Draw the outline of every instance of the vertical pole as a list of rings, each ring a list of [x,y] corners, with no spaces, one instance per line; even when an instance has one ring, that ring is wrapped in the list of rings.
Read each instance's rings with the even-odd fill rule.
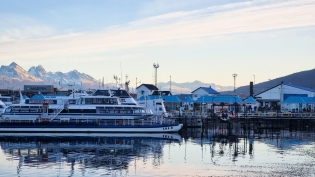
[[[232,75],[234,78],[234,95],[235,93],[235,82],[237,75],[238,74],[232,74]]]
[[[170,77],[170,93],[171,91],[171,75]]]

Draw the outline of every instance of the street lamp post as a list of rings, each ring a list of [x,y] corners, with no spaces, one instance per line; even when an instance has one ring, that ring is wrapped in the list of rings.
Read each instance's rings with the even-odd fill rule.
[[[238,117],[237,110],[236,108],[238,107],[237,100],[236,102],[236,97],[235,96],[231,97],[234,99],[234,103],[232,105],[234,106],[235,116],[236,117]]]
[[[253,75],[254,77],[254,86],[255,84],[255,75]]]
[[[137,84],[142,82],[140,81],[138,82],[136,77],[136,86],[135,91],[137,88]]]
[[[253,93],[254,95],[254,91],[255,89],[254,90],[255,82],[255,75],[253,75],[254,77],[253,89]]]
[[[232,74],[232,75],[234,78],[234,95],[235,93],[235,82],[237,75],[238,74]]]

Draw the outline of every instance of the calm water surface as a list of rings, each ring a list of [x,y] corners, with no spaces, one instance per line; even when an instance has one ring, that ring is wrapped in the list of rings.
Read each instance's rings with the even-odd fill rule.
[[[206,129],[188,129],[177,134],[74,134],[27,134],[0,134],[0,167],[1,171],[0,176],[315,176],[315,131],[308,126],[302,130],[294,130],[285,128],[279,129],[258,127],[246,128],[239,123],[229,124],[221,124],[211,125]]]

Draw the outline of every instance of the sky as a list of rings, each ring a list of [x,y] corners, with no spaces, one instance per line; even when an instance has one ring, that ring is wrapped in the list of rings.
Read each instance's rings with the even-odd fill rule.
[[[155,71],[153,64],[159,64],[157,71],[157,82],[191,82],[196,80],[207,83],[212,83],[224,86],[234,86],[233,74],[237,74],[235,81],[236,87],[248,85],[250,81],[257,83],[263,82],[301,71],[314,69],[315,47],[315,0],[171,0],[121,0],[117,1],[107,0],[94,0],[90,1],[76,0],[56,0],[52,1],[42,0],[0,0],[0,65],[8,65],[14,61],[28,71],[29,67],[41,65],[48,71],[57,72],[68,72],[76,69],[80,72],[88,74],[97,79],[104,78],[105,82],[114,82],[113,75],[125,81],[127,75],[131,85],[136,85],[136,81],[143,83],[154,84]]]

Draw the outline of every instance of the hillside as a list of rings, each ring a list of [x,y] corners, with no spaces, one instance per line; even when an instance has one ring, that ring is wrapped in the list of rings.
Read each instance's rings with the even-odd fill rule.
[[[294,73],[286,76],[281,77],[268,81],[260,83],[255,84],[254,87],[254,95],[259,93],[263,91],[281,83],[281,82],[309,88],[314,89],[315,89],[315,69],[310,70]],[[236,93],[240,95],[244,95],[248,96],[249,94],[249,85],[247,85],[245,86],[239,87],[236,89]],[[230,93],[234,93],[232,92],[227,92]]]

